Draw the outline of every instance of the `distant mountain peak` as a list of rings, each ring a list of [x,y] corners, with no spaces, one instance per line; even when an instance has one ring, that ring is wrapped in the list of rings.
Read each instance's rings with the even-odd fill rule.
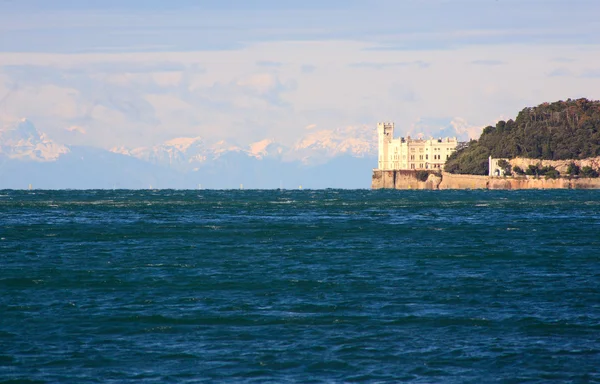
[[[16,122],[5,126],[0,129],[0,154],[12,159],[30,160],[43,162],[54,161],[60,156],[69,152],[69,148],[50,139],[46,134],[38,132],[33,123],[24,117]]]
[[[296,142],[292,148],[292,155],[306,163],[311,162],[313,159],[317,161],[342,155],[350,155],[354,157],[363,157],[373,155],[377,152],[377,138],[375,129],[367,126],[348,126],[330,130],[310,130],[308,134]]]
[[[250,144],[247,152],[249,156],[259,159],[263,159],[267,157],[277,156],[281,156],[285,152],[285,148],[280,144],[271,138],[272,139],[264,139]]]
[[[202,137],[198,136],[199,137],[183,137],[175,138],[167,141],[162,145],[173,147],[180,151],[184,152],[189,149],[192,145],[196,144],[202,141]]]

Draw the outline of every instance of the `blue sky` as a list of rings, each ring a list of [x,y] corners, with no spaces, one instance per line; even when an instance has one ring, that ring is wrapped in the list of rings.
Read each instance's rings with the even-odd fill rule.
[[[480,128],[502,118],[512,118],[522,107],[560,99],[583,97],[600,99],[600,1],[431,0],[321,1],[132,1],[0,0],[0,120],[6,122],[27,116],[37,127],[66,144],[83,144],[103,147],[152,145],[179,136],[221,137],[246,143],[269,137],[288,144],[301,139],[309,126],[324,130],[350,126],[375,128],[377,120],[394,120],[401,134],[479,136]]]

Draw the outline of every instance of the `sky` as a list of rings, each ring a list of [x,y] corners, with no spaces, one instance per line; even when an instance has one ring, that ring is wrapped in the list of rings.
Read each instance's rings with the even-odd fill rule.
[[[55,140],[68,145],[88,145],[102,148],[151,146],[178,137],[201,137],[229,140],[244,144],[269,138],[291,146],[311,130],[350,127],[375,130],[377,121],[394,121],[399,135],[478,137],[483,127],[502,119],[514,118],[523,107],[569,98],[600,98],[600,3],[595,0],[371,0],[319,1],[227,0],[209,1],[107,0],[0,0],[0,124],[26,117]]]

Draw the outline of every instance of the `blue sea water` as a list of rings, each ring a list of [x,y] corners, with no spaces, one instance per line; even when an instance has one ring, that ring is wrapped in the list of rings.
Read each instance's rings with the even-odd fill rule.
[[[365,190],[277,191],[122,191],[4,191],[0,191],[0,382],[80,383],[175,382],[394,382],[442,383],[600,382],[600,191],[373,191]]]

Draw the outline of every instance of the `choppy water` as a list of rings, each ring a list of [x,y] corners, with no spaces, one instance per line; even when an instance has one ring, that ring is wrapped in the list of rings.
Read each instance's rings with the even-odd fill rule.
[[[600,191],[304,191],[0,191],[0,381],[81,383],[92,382],[196,382],[200,381],[269,382],[501,382],[599,382],[600,374]]]

